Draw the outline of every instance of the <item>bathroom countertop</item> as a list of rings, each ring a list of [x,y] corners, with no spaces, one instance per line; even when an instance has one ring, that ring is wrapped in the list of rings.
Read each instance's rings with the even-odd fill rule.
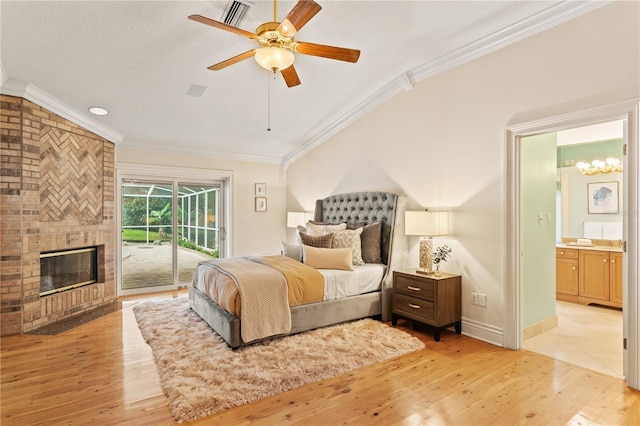
[[[566,244],[557,244],[556,247],[557,248],[577,249],[584,250],[607,251],[616,252],[622,252],[622,248],[620,247],[597,246],[593,245],[581,245],[568,243]]]

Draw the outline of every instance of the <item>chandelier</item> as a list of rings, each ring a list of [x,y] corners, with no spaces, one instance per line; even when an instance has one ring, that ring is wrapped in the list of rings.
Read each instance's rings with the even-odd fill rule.
[[[584,162],[579,162],[575,165],[579,170],[581,174],[586,175],[605,174],[613,172],[623,172],[623,165],[621,161],[617,159],[613,158],[607,158],[605,161],[601,160],[594,160],[590,163]]]

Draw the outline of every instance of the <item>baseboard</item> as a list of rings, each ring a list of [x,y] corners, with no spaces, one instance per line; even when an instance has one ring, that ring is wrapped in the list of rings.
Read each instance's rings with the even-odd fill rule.
[[[558,326],[558,315],[554,315],[541,321],[524,328],[523,327],[522,333],[522,337],[523,341],[541,334],[554,328]]]
[[[500,347],[504,347],[504,333],[503,329],[487,324],[468,319],[462,317],[462,334]]]

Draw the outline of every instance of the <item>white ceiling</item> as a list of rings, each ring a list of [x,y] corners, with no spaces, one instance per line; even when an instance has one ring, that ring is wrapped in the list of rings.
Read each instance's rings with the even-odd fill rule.
[[[624,136],[624,125],[623,121],[613,121],[611,122],[600,123],[592,125],[569,129],[557,132],[557,146],[562,146],[605,141],[616,139],[622,139]]]
[[[122,146],[269,162],[285,162],[332,134],[366,109],[403,88],[409,90],[416,81],[595,8],[594,2],[564,1],[350,1],[316,0],[323,9],[296,34],[296,40],[360,49],[362,53],[356,64],[296,54],[295,67],[303,84],[288,89],[279,74],[276,79],[250,59],[220,71],[208,71],[206,67],[256,47],[254,40],[188,20],[187,15],[198,14],[220,21],[228,1],[1,1],[0,6],[3,93],[12,94],[23,89],[33,97],[44,97],[69,114],[87,122]],[[238,26],[253,33],[259,24],[273,19],[273,2],[257,0]],[[191,84],[208,86],[202,98],[186,96]],[[278,1],[278,20],[282,20],[296,2]],[[93,117],[86,111],[94,104],[109,109],[109,116]],[[271,131],[267,131],[269,104]]]

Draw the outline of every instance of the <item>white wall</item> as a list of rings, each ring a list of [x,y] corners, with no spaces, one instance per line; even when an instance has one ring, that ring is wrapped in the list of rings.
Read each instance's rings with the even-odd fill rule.
[[[418,83],[412,91],[400,93],[289,166],[287,173],[287,208],[311,208],[313,200],[335,193],[358,190],[389,190],[409,195],[408,209],[447,208],[451,210],[451,235],[445,240],[453,249],[453,259],[442,268],[463,275],[463,331],[501,344],[505,318],[503,294],[505,290],[506,212],[506,147],[505,128],[510,121],[545,117],[640,96],[640,30],[638,24],[639,2],[616,2],[468,63]],[[471,291],[487,294],[487,308],[470,304]],[[417,266],[416,240],[411,241],[413,266]]]
[[[227,234],[232,236],[231,252],[227,256],[239,256],[257,253],[279,253],[286,227],[285,194],[284,176],[281,165],[265,164],[211,158],[204,155],[199,157],[174,153],[142,151],[120,146],[116,146],[116,164],[121,163],[161,166],[181,167],[189,169],[220,170],[230,171],[233,175],[231,231]],[[267,212],[255,212],[254,205],[254,183],[267,183]]]

